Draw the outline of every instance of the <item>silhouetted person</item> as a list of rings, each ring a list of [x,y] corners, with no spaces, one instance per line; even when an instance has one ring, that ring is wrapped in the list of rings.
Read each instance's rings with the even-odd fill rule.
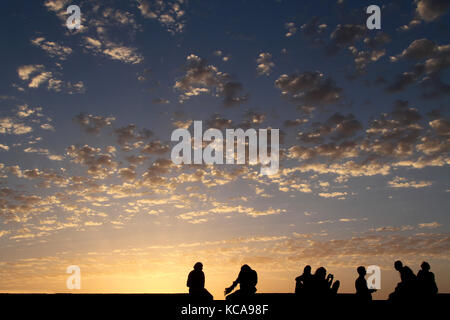
[[[298,295],[306,295],[310,289],[311,283],[313,276],[311,273],[311,266],[307,265],[304,268],[303,274],[299,276],[295,279],[296,283],[295,289],[295,293]]]
[[[246,264],[241,267],[240,273],[237,278],[231,286],[225,289],[225,295],[228,295],[225,300],[233,300],[244,299],[250,297],[255,294],[256,290],[257,279],[257,275],[256,271],[252,269]],[[239,283],[240,289],[229,295]]]
[[[367,285],[367,282],[365,278],[366,272],[366,270],[364,266],[359,266],[357,269],[359,276],[356,280],[355,283],[356,294],[355,294],[359,303],[366,303],[371,301],[372,299],[372,293],[376,291],[376,289],[369,289]]]
[[[401,281],[397,285],[394,292],[389,295],[389,300],[405,302],[415,298],[417,289],[416,284],[416,277],[412,270],[407,266],[403,266],[402,262],[398,260],[394,262],[394,267],[400,274]]]
[[[417,284],[419,292],[420,298],[428,300],[434,298],[438,292],[438,289],[435,280],[434,272],[430,272],[430,265],[425,261],[421,263],[421,268],[417,275]]]
[[[340,285],[340,282],[338,281],[333,282],[334,276],[331,274],[325,275],[328,273],[324,267],[319,267],[316,271],[313,277],[311,284],[311,295],[316,299],[328,299],[336,295]]]
[[[194,266],[192,271],[189,273],[187,281],[187,287],[189,287],[189,293],[192,298],[196,300],[203,301],[209,301],[213,300],[213,296],[204,288],[205,282],[205,276],[202,270],[203,266],[201,262],[197,262]]]

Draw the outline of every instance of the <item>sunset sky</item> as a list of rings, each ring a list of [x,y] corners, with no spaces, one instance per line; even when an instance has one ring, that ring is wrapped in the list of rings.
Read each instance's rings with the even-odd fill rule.
[[[379,265],[382,270],[382,288],[373,297],[384,300],[399,280],[392,263],[399,258],[417,272],[422,261],[429,261],[441,292],[450,292],[450,123],[449,119],[450,85],[449,2],[441,0],[390,1],[301,1],[295,0],[221,1],[215,0],[133,1],[5,0],[1,6],[0,177],[0,292],[66,292],[67,266],[78,265],[81,269],[82,289],[69,292],[187,292],[186,277],[196,261],[203,262],[207,288],[218,299],[223,299],[223,289],[230,285],[245,262],[259,273],[258,292],[294,292],[294,280],[308,263],[314,268],[324,266],[341,281],[341,292],[353,292],[357,266]],[[178,128],[192,129],[194,120],[202,120],[204,128],[280,129],[280,169],[277,175],[262,176],[258,165],[174,165],[170,157],[172,132]],[[381,30],[366,29],[366,6],[374,4],[381,6]],[[73,3],[81,8],[82,28],[70,30],[66,27],[66,8]]]

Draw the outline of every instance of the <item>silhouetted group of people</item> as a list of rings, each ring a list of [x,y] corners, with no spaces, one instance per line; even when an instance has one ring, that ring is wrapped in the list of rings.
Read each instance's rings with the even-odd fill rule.
[[[404,266],[401,261],[397,261],[393,264],[395,268],[400,274],[401,281],[397,285],[394,292],[389,295],[389,300],[395,302],[421,300],[430,300],[435,297],[438,291],[434,275],[430,270],[430,265],[426,262],[421,263],[421,269],[416,276],[408,266]],[[302,299],[308,301],[326,301],[331,299],[336,296],[340,285],[340,280],[333,281],[335,277],[331,274],[327,274],[327,270],[323,267],[319,267],[313,275],[311,271],[311,266],[306,265],[302,274],[295,279],[295,294]],[[226,288],[224,292],[227,300],[246,300],[254,295],[257,291],[256,287],[258,280],[257,272],[245,264],[241,268],[237,278],[230,287]],[[205,288],[205,276],[203,272],[203,266],[201,262],[197,262],[189,274],[187,281],[190,296],[197,301],[212,301],[213,297]],[[356,293],[355,294],[357,303],[366,303],[372,300],[372,294],[377,289],[369,288],[365,279],[366,273],[366,268],[360,265],[357,269],[358,277],[355,282]],[[239,290],[233,291],[239,283]]]
[[[295,294],[305,299],[317,301],[331,298],[336,295],[340,285],[340,280],[333,281],[334,277],[333,274],[327,274],[325,267],[320,267],[316,270],[314,274],[311,273],[311,266],[308,265],[304,267],[303,274],[299,276],[295,279],[296,283],[295,290]]]
[[[226,300],[232,301],[245,300],[254,295],[257,291],[256,286],[258,280],[257,276],[257,272],[245,264],[242,266],[238,276],[231,286],[225,289]],[[187,283],[187,287],[189,287],[189,294],[194,300],[201,301],[209,301],[213,300],[213,296],[208,292],[204,286],[205,284],[205,277],[202,270],[203,266],[201,262],[197,262],[194,266],[194,270],[189,273]],[[239,289],[232,293],[231,293],[235,288],[239,283]]]
[[[402,261],[396,261],[394,264],[394,268],[399,272],[401,281],[398,283],[394,291],[389,296],[389,300],[395,302],[407,302],[431,300],[438,294],[438,290],[433,272],[431,272],[429,263],[424,261],[421,265],[421,269],[416,276],[408,266],[403,265]]]

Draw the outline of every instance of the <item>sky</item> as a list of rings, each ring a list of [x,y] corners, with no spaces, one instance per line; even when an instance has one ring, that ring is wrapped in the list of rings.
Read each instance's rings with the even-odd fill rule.
[[[390,1],[289,1],[146,0],[130,1],[7,0],[2,3],[0,64],[0,292],[187,292],[186,278],[196,261],[203,262],[207,289],[218,299],[223,299],[223,290],[235,279],[242,264],[247,263],[259,273],[258,292],[292,292],[304,265],[323,266],[341,281],[340,292],[353,292],[357,266],[378,265],[381,269],[381,288],[373,297],[384,300],[400,279],[392,265],[398,258],[417,272],[422,261],[429,261],[441,292],[450,292],[450,217],[449,213],[450,141],[449,103],[450,84],[449,3],[441,0]],[[274,175],[260,175],[260,165],[174,164],[171,159],[171,133],[179,127],[193,131],[193,121],[202,121],[204,129],[280,129],[280,170]],[[78,265],[81,271],[81,290],[69,290],[66,286],[67,266]],[[369,30],[366,25],[368,5],[381,7],[381,29]],[[81,12],[81,29],[69,29],[66,25],[68,5],[78,5]]]

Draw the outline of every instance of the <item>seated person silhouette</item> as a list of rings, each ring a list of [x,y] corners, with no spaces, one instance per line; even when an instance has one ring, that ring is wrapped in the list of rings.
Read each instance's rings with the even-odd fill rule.
[[[299,276],[295,279],[296,283],[295,290],[295,294],[300,295],[306,295],[308,292],[310,288],[311,282],[313,277],[311,273],[311,266],[307,264],[304,268],[303,274]]]
[[[372,300],[372,293],[376,291],[376,289],[369,289],[367,285],[367,282],[365,278],[366,272],[366,270],[364,266],[359,266],[357,269],[359,276],[356,280],[355,283],[356,294],[355,294],[359,303],[366,303]]]
[[[421,268],[417,275],[417,283],[420,297],[423,299],[431,299],[436,296],[438,292],[438,288],[435,281],[435,277],[433,272],[430,272],[430,265],[425,261],[421,263]]]
[[[311,292],[312,296],[316,299],[327,299],[332,297],[336,295],[340,285],[340,283],[338,280],[333,283],[334,276],[331,273],[326,276],[327,272],[324,267],[319,267],[314,274],[312,283]]]
[[[407,266],[403,266],[403,263],[397,259],[394,264],[394,268],[400,273],[400,277],[401,281],[397,285],[393,293],[389,294],[389,300],[394,301],[409,301],[415,297],[416,293],[416,277],[412,270]]]
[[[202,272],[203,266],[202,262],[197,262],[194,266],[192,271],[189,273],[187,281],[187,287],[189,287],[189,294],[192,299],[200,301],[213,301],[213,296],[204,288],[205,282],[205,276],[203,270]]]
[[[248,265],[244,264],[241,268],[240,272],[237,278],[230,287],[226,288],[225,290],[226,300],[244,300],[254,295],[256,291],[257,278],[257,274],[255,270],[251,269]],[[229,295],[239,283],[240,289]]]

